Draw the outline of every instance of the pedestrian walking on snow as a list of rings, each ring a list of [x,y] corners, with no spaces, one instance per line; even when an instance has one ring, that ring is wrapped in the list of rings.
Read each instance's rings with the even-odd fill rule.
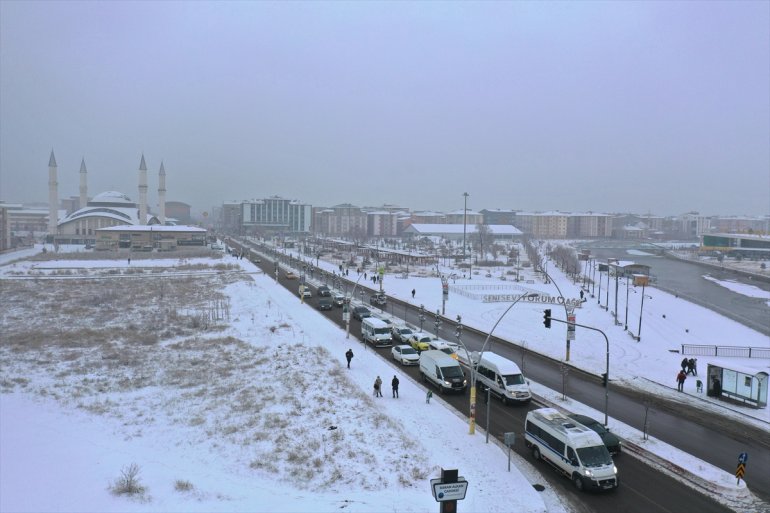
[[[392,380],[392,384],[393,398],[398,398],[399,396],[398,392],[399,382],[398,378],[394,375]]]
[[[430,402],[430,400],[433,394],[431,390],[428,390],[426,394],[426,404],[429,404]]]
[[[693,376],[697,376],[697,359],[691,358],[688,361],[688,367],[687,374],[692,374]]]
[[[380,376],[377,376],[377,377],[374,383],[374,396],[377,397],[382,397],[381,389],[382,383]]]
[[[350,369],[350,364],[352,359],[354,355],[351,348],[345,354],[347,361],[347,368]]]
[[[686,371],[688,364],[689,363],[687,358],[686,357],[681,361],[681,365],[682,371]]]
[[[416,293],[415,289],[412,289],[411,294],[412,294],[412,298],[416,297],[415,296],[415,292]]]
[[[678,384],[678,390],[679,392],[683,392],[683,386],[686,379],[687,375],[684,370],[681,370],[678,374],[676,379]]]

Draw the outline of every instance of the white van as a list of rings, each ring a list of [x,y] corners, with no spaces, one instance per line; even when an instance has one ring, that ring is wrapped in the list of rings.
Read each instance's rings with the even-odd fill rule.
[[[419,363],[420,369],[420,373],[424,382],[429,382],[435,385],[441,393],[448,391],[464,392],[467,385],[467,380],[462,369],[457,361],[441,351],[435,350],[425,350],[420,353]]]
[[[585,426],[567,417],[554,408],[542,408],[528,412],[525,423],[525,442],[536,460],[543,459],[572,480],[578,490],[589,488],[604,490],[616,489],[619,484],[617,469],[605,445],[597,433]]]
[[[525,403],[530,401],[532,397],[529,385],[516,363],[492,352],[483,352],[476,366],[476,381],[488,388],[492,394],[498,396],[504,405],[512,402]]]
[[[364,342],[368,342],[377,347],[383,347],[392,345],[392,338],[390,325],[381,319],[373,317],[366,317],[362,319],[361,328]]]

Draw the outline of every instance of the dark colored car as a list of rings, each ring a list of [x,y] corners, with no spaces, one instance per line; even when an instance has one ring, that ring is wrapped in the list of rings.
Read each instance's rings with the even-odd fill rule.
[[[331,297],[325,296],[327,297],[321,296],[318,299],[317,304],[317,308],[320,310],[331,310],[333,306],[333,302]]]
[[[620,455],[621,451],[621,441],[617,436],[613,434],[598,421],[585,415],[575,414],[570,414],[568,417],[598,433],[611,455],[616,456]]]
[[[318,296],[325,297],[331,297],[331,291],[328,286],[324,285],[322,285],[317,288],[317,292]]]
[[[371,311],[367,308],[363,306],[357,306],[352,309],[352,314],[353,318],[357,319],[360,321],[367,317],[371,317]]]

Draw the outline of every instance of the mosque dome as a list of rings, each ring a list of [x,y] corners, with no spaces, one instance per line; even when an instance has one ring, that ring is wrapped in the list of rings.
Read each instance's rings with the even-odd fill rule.
[[[99,204],[121,205],[126,207],[131,206],[135,207],[136,205],[126,194],[115,191],[108,191],[97,194],[89,203],[89,206]]]

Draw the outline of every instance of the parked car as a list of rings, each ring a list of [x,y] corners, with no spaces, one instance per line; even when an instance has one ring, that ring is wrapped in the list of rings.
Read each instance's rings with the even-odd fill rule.
[[[417,365],[419,362],[419,354],[409,345],[397,345],[392,348],[391,352],[392,358],[403,365]]]
[[[598,421],[588,416],[577,414],[569,414],[568,417],[598,433],[611,455],[615,456],[619,456],[621,452],[621,442],[617,436],[613,434]]]
[[[413,333],[409,340],[409,344],[413,348],[419,352],[424,351],[429,349],[429,345],[433,338],[432,336],[426,333],[422,332],[416,332],[418,333]]]
[[[456,348],[444,341],[438,340],[431,340],[428,345],[430,350],[436,350],[440,351],[457,360],[458,358],[457,352]]]
[[[317,303],[317,308],[320,310],[331,310],[333,305],[333,302],[331,297],[325,296],[327,297],[319,297]]]
[[[298,291],[298,293],[301,297],[308,298],[312,297],[312,293],[309,287],[304,285],[300,285]]]
[[[391,329],[393,338],[395,341],[403,343],[408,343],[409,339],[413,333],[411,329],[404,325],[394,325]]]
[[[371,311],[367,308],[363,306],[357,306],[352,309],[352,317],[357,320],[361,321],[365,318],[371,316]]]
[[[330,297],[331,295],[331,291],[328,286],[324,285],[322,285],[317,288],[317,293],[319,297]]]
[[[387,297],[383,294],[382,293],[378,293],[370,296],[370,304],[374,306],[382,307],[386,305],[387,301]]]
[[[333,295],[333,299],[332,300],[334,305],[338,307],[342,307],[344,305],[345,299],[344,295],[338,293]]]

